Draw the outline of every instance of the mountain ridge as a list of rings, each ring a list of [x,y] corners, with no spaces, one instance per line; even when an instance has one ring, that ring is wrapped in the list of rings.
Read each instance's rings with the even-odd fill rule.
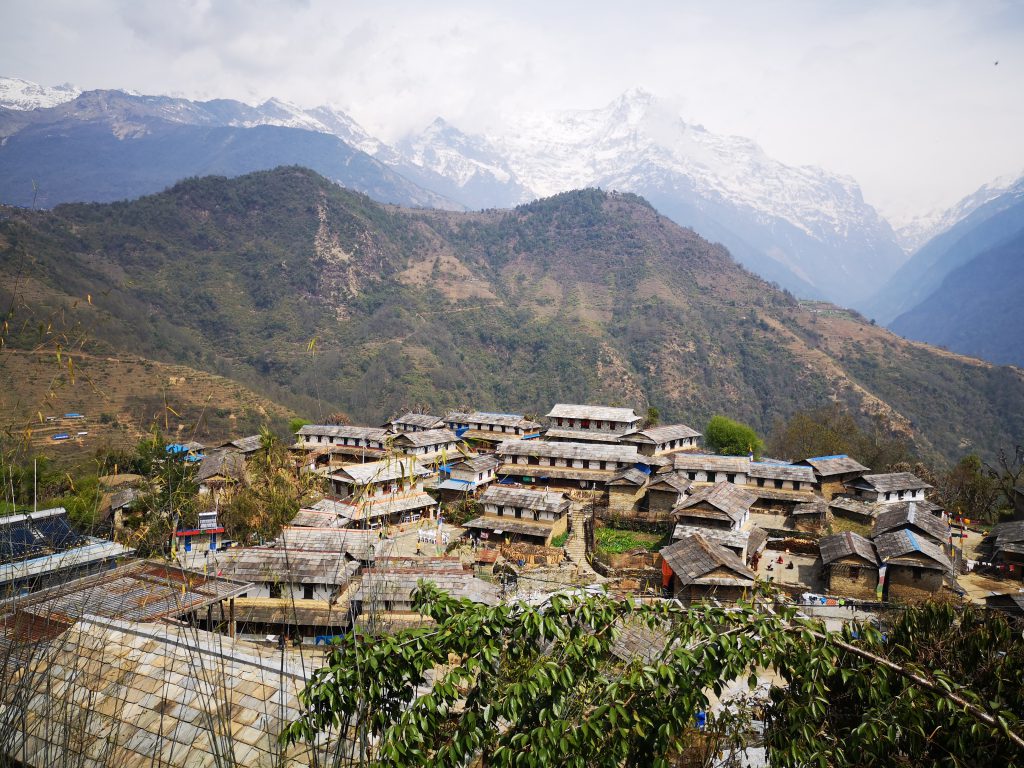
[[[877,417],[912,438],[923,455],[951,460],[969,449],[988,454],[1024,434],[1024,374],[903,340],[834,305],[799,303],[737,265],[724,249],[671,222],[635,195],[587,189],[562,194],[506,211],[468,213],[384,207],[301,168],[282,168],[234,178],[189,179],[160,194],[125,203],[65,205],[49,212],[3,209],[0,222],[0,268],[9,275],[19,259],[29,258],[34,287],[22,298],[27,313],[61,305],[70,317],[89,312],[97,349],[148,355],[220,373],[306,412],[343,410],[362,423],[380,423],[401,407],[480,407],[535,411],[559,400],[657,405],[665,418],[701,425],[714,413],[727,413],[764,431],[796,410],[838,401],[866,419]],[[92,295],[95,306],[73,308],[76,297]]]

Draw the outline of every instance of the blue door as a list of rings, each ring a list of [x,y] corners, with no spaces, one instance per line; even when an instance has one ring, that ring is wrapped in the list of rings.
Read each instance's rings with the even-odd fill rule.
[[[184,549],[187,553],[191,551],[192,541],[192,536],[184,536]]]
[[[217,548],[216,544],[217,544],[217,534],[210,534],[209,549],[212,550],[216,550]]]

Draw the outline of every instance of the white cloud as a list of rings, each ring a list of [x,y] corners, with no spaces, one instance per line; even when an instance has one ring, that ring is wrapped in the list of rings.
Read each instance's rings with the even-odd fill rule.
[[[952,202],[994,176],[1024,169],[1024,56],[1024,6],[1013,2],[758,2],[708,3],[650,2],[631,7],[612,2],[510,3],[382,1],[378,3],[137,0],[43,0],[7,6],[0,34],[0,72],[48,84],[71,81],[85,88],[114,87],[203,98],[228,97],[254,101],[276,96],[309,106],[328,102],[347,109],[371,131],[390,141],[440,115],[469,131],[493,126],[510,110],[600,107],[628,88],[640,85],[680,105],[684,118],[715,131],[749,136],[785,162],[816,164],[857,178],[868,199],[892,214],[905,215]]]

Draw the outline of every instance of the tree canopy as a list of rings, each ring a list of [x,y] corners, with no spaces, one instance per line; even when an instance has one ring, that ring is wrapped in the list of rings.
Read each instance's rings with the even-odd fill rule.
[[[752,718],[766,722],[765,742],[773,765],[976,765],[979,755],[991,756],[999,766],[1020,764],[1024,754],[1019,721],[1024,705],[1020,681],[1024,668],[1024,643],[1007,619],[974,609],[959,612],[945,605],[908,609],[885,634],[869,626],[856,626],[842,634],[828,633],[816,622],[799,619],[792,608],[759,600],[728,608],[707,604],[684,607],[672,600],[642,604],[601,595],[555,595],[540,607],[519,603],[488,607],[455,599],[423,583],[416,592],[416,606],[435,623],[371,639],[354,632],[339,639],[300,695],[302,715],[281,734],[281,742],[314,741],[335,751],[340,763],[373,766],[539,766],[620,767],[696,765],[750,742]],[[773,679],[770,694],[752,708],[748,690]]]
[[[721,415],[716,415],[711,418],[704,432],[704,443],[717,452],[726,455],[741,455],[754,454],[757,458],[763,450],[764,444],[753,429],[746,425]]]

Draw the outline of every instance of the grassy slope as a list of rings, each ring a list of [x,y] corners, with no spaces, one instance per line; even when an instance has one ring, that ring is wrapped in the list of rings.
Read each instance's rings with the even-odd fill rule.
[[[1018,369],[1001,369],[902,340],[853,316],[803,306],[742,269],[721,249],[659,216],[639,198],[584,189],[508,211],[467,214],[385,208],[299,169],[283,169],[230,180],[215,178],[185,181],[163,194],[128,203],[62,207],[50,214],[15,212],[0,228],[0,270],[22,276],[19,290],[29,317],[64,302],[70,315],[89,327],[94,350],[128,351],[227,375],[308,414],[342,408],[360,422],[379,423],[401,407],[469,406],[542,413],[555,401],[594,401],[659,407],[665,419],[682,419],[699,426],[714,412],[724,412],[764,429],[795,410],[836,398],[865,413],[880,412],[915,436],[923,453],[952,457],[969,444],[985,452],[1024,436],[1024,382]],[[94,305],[69,305],[91,293]]]

